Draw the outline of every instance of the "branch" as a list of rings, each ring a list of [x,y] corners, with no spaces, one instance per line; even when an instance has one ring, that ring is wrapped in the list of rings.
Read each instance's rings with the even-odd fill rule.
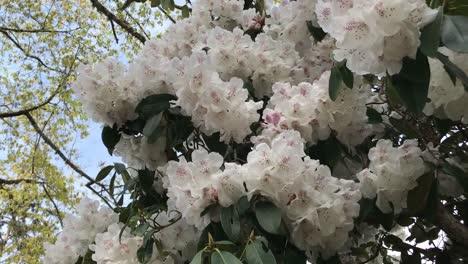
[[[46,105],[52,101],[54,97],[58,94],[60,89],[57,89],[54,93],[49,96],[45,101],[35,106],[21,110],[13,112],[0,113],[0,118],[7,118],[14,117],[18,116],[25,115],[25,114],[38,109]]]
[[[45,184],[46,183],[42,184],[43,189],[46,194],[46,195],[48,198],[52,203],[54,207],[58,218],[60,223],[61,227],[63,227],[63,221],[58,207],[54,200],[48,191]]]
[[[468,228],[461,223],[440,203],[439,203],[436,209],[436,220],[439,226],[448,236],[452,241],[457,243],[461,245],[465,248],[468,248]]]
[[[41,29],[29,29],[11,28],[3,26],[0,26],[0,30],[7,31],[22,33],[56,33],[60,34],[61,33],[69,33],[78,29],[79,29],[79,27],[74,29],[68,30],[52,30],[40,28]]]
[[[27,112],[23,115],[25,115],[35,130],[39,134],[46,144],[48,144],[63,161],[72,169],[83,177],[87,179],[91,183],[96,184],[102,188],[105,189],[100,183],[98,183],[91,177],[82,170],[68,158],[66,156],[59,148],[58,146],[53,143],[49,137],[43,132],[29,112]],[[114,208],[108,201],[93,188],[87,184],[87,188],[103,199],[106,204],[111,208]]]
[[[171,22],[175,24],[176,23],[175,19],[170,16],[164,9],[159,6],[158,7],[158,8],[167,18],[171,20]]]
[[[1,33],[7,37],[17,48],[23,52],[26,57],[36,60],[37,62],[46,68],[50,70],[55,71],[61,73],[66,73],[58,69],[55,69],[51,67],[46,64],[38,57],[34,55],[29,54],[20,44],[20,43],[13,38],[6,30],[0,29],[0,33]]]
[[[0,186],[5,185],[13,185],[23,183],[21,182],[27,183],[42,184],[43,182],[38,181],[30,179],[23,179],[25,178],[19,179],[10,180],[6,179],[1,179],[0,177]]]
[[[104,6],[97,0],[90,0],[92,4],[98,11],[99,12],[103,14],[110,20],[114,22],[131,35],[136,38],[141,42],[144,43],[146,42],[146,38],[135,30],[132,26],[127,23],[127,22],[120,19],[114,14],[112,13]]]

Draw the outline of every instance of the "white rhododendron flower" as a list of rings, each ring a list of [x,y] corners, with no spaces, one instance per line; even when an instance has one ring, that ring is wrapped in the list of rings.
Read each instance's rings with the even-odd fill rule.
[[[110,225],[118,221],[118,215],[108,208],[99,208],[99,202],[85,198],[81,200],[76,209],[77,211],[77,215],[67,214],[63,220],[63,228],[60,234],[58,235],[57,240],[54,244],[45,243],[46,254],[45,252],[44,262],[48,264],[64,264],[75,263],[79,256],[84,256],[88,251],[88,246],[94,241],[97,234],[105,231],[108,227]]]
[[[329,33],[337,42],[337,48],[333,54],[338,61],[347,60],[347,67],[357,74],[363,75],[371,73],[383,77],[387,72],[391,75],[398,73],[402,66],[402,59],[407,56],[414,59],[420,43],[419,37],[421,28],[435,18],[437,11],[428,8],[424,0],[394,0],[390,1],[382,0],[371,1],[367,0],[318,0],[316,6],[316,14],[318,22],[324,31]]]
[[[422,152],[418,145],[417,140],[406,140],[400,147],[393,147],[391,140],[378,140],[376,147],[369,150],[369,159],[370,161],[369,168],[364,170],[357,174],[357,178],[361,181],[361,191],[364,197],[369,198],[375,198],[377,195],[377,205],[380,210],[385,213],[389,213],[393,210],[396,215],[407,207],[407,192],[417,186],[417,179],[425,173],[427,169],[422,158]]]

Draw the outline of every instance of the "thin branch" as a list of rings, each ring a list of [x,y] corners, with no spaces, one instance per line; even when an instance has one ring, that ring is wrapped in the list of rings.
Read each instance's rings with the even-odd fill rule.
[[[0,177],[0,186],[5,185],[14,185],[19,184],[24,182],[25,183],[42,184],[43,184],[43,182],[34,180],[32,179],[23,179],[25,178],[11,180],[5,179],[1,179]]]
[[[53,93],[43,102],[35,106],[21,110],[12,112],[0,113],[0,118],[9,118],[18,116],[25,115],[25,114],[38,109],[50,103],[53,99],[59,92],[61,86]]]
[[[116,23],[123,29],[131,35],[136,38],[141,42],[144,43],[146,42],[146,38],[135,30],[132,26],[125,21],[119,19],[116,15],[111,12],[97,0],[90,0],[92,4],[98,11],[99,12],[105,15],[108,19],[113,21]]]
[[[115,38],[117,45],[119,42],[119,40],[116,33],[114,23],[112,20],[109,20],[111,25],[112,30],[114,38]]]
[[[43,185],[42,183],[42,187],[48,198],[52,203],[54,207],[58,218],[60,223],[61,227],[63,227],[63,221],[58,207],[54,200],[48,191],[44,183]]]
[[[169,19],[175,24],[176,23],[175,19],[170,16],[164,9],[159,6],[158,5],[158,9]]]
[[[19,50],[21,50],[26,57],[36,60],[37,62],[46,68],[50,70],[55,71],[60,73],[64,73],[64,72],[58,69],[55,69],[51,67],[44,63],[44,61],[38,57],[34,55],[29,54],[20,44],[17,40],[16,40],[5,30],[0,29],[0,33],[1,33],[7,37]]]
[[[62,33],[66,33],[66,34],[79,29],[79,27],[74,29],[66,30],[53,30],[41,28],[37,29],[27,29],[13,28],[2,26],[0,26],[0,30],[15,32],[20,33],[55,33],[59,34]]]
[[[38,134],[40,135],[46,144],[50,146],[61,159],[72,169],[86,179],[91,183],[96,184],[102,188],[105,189],[102,185],[98,183],[91,177],[82,170],[68,158],[66,156],[59,148],[58,146],[54,144],[48,136],[43,132],[29,112],[24,114]],[[87,188],[103,199],[106,204],[111,208],[113,207],[103,196],[88,184],[86,184]]]

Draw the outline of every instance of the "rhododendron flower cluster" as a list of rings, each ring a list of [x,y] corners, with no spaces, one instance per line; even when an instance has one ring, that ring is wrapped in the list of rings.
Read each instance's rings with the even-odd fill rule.
[[[148,263],[159,263],[163,264],[180,263],[191,259],[196,252],[196,246],[197,230],[192,226],[188,225],[184,220],[180,220],[169,226],[169,224],[172,219],[170,215],[165,213],[160,213],[153,220],[162,226],[168,226],[155,234],[155,239],[159,241],[165,251],[160,252],[158,248],[154,246],[152,258]],[[91,258],[99,264],[113,263],[124,264],[135,264],[140,263],[137,257],[137,251],[143,242],[143,238],[131,234],[128,228],[121,223],[114,223],[108,227],[108,231],[96,235],[95,243],[88,247],[94,252]]]
[[[407,192],[417,186],[417,179],[423,175],[427,169],[422,158],[422,152],[418,145],[417,140],[407,140],[399,147],[393,147],[391,140],[379,140],[375,148],[370,149],[369,153],[370,167],[360,172],[357,176],[361,183],[361,190],[364,197],[369,198],[377,198],[376,204],[382,212],[389,213],[393,211],[397,214],[407,207]]]
[[[308,142],[315,143],[319,140],[324,140],[328,138],[333,129],[337,134],[337,138],[345,144],[349,146],[354,146],[360,143],[373,132],[373,126],[368,124],[365,105],[370,96],[371,92],[370,86],[359,81],[355,81],[353,89],[342,90],[336,101],[331,100],[328,93],[328,83],[330,76],[330,72],[326,71],[320,78],[312,84],[303,82],[296,86],[292,86],[288,83],[275,83],[272,88],[274,93],[270,99],[269,104],[262,114],[265,121],[263,135],[256,139],[261,141],[263,137],[270,137],[284,130],[293,129],[301,132],[302,137]]]
[[[427,104],[419,107],[420,111],[405,115],[409,109],[405,95],[426,92],[417,85],[420,90],[405,92],[398,82],[405,57],[415,58],[420,46],[421,29],[433,20],[437,11],[429,8],[423,0],[326,0],[268,1],[200,0],[193,3],[191,15],[170,26],[160,38],[147,41],[135,59],[127,65],[112,59],[93,65],[81,66],[73,89],[94,121],[104,124],[113,134],[106,147],[121,158],[133,171],[124,181],[123,199],[128,193],[132,200],[126,207],[120,203],[117,210],[121,215],[129,211],[135,213],[126,223],[108,221],[96,230],[77,240],[80,245],[67,258],[72,259],[91,250],[93,260],[99,263],[139,263],[142,250],[153,249],[150,263],[184,263],[216,254],[222,255],[218,242],[225,246],[248,247],[266,241],[267,233],[286,239],[286,247],[299,251],[311,261],[349,252],[358,243],[365,243],[358,233],[366,223],[361,211],[400,214],[408,207],[408,193],[418,187],[418,179],[433,172],[442,158],[434,156],[433,167],[426,165],[427,154],[437,150],[425,141],[413,140],[405,125],[417,118],[423,119],[417,127],[434,126],[436,116],[467,123],[466,93],[462,83],[452,83],[453,76],[444,72],[448,66],[429,58],[431,75]],[[464,57],[441,47],[440,51],[464,70],[468,70]],[[277,222],[265,227],[261,217],[269,219],[275,209]],[[268,213],[256,211],[259,203],[272,205]],[[369,232],[382,244],[381,230],[377,227]],[[148,233],[157,242],[146,246]],[[405,80],[408,89],[414,89],[411,80]],[[221,229],[227,237],[220,238],[216,228]],[[373,208],[361,210],[368,200]],[[316,36],[320,28],[328,34]],[[61,236],[68,237],[67,225]],[[146,102],[147,113],[140,111]],[[69,247],[61,242],[54,247]],[[458,187],[457,197],[465,191]],[[140,231],[142,222],[148,230]],[[277,231],[268,230],[275,223]],[[451,181],[439,176],[438,181]],[[434,141],[436,134],[426,141]],[[416,66],[421,61],[411,60]],[[249,205],[240,205],[245,199]]]
[[[266,197],[284,211],[293,235],[293,241],[299,247],[306,250],[317,248],[325,255],[330,256],[334,254],[346,244],[348,237],[348,233],[354,227],[353,220],[359,213],[359,201],[361,197],[358,185],[352,181],[340,179],[333,177],[328,167],[308,158],[302,159],[305,155],[302,140],[298,132],[291,130],[281,133],[272,140],[271,145],[264,143],[260,143],[248,154],[247,163],[243,165],[225,163],[222,171],[223,157],[216,153],[209,153],[204,150],[197,150],[192,155],[192,163],[183,159],[178,162],[170,161],[166,171],[169,203],[175,207],[189,223],[202,226],[210,221],[207,214],[200,220],[200,215],[206,208],[212,204],[218,203],[225,207],[232,205],[241,197],[245,195],[250,198],[255,195]]]
[[[360,75],[371,73],[377,75],[384,76],[387,72],[392,75],[398,73],[402,66],[402,59],[407,56],[415,58],[417,50],[420,44],[420,29],[435,18],[436,10],[429,9],[424,0],[394,0],[390,1],[382,0],[373,1],[363,0],[318,0],[316,6],[316,11],[318,22],[324,31],[329,33],[337,42],[337,48],[334,52],[335,59],[339,61],[346,60],[348,68]]]
[[[88,246],[95,240],[96,235],[106,230],[109,225],[118,222],[118,215],[108,208],[99,208],[99,202],[97,201],[91,200],[85,197],[81,200],[76,209],[77,211],[77,215],[67,214],[63,220],[63,228],[56,241],[54,244],[45,243],[46,254],[44,260],[46,264],[62,264],[75,263],[79,256],[85,256],[88,250]]]

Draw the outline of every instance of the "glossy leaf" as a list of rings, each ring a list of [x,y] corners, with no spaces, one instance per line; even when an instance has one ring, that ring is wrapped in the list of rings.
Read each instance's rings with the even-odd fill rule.
[[[250,242],[246,247],[245,252],[246,259],[248,264],[276,264],[276,260],[273,254],[269,248],[267,246],[266,240],[262,238],[256,238],[255,240]]]
[[[242,264],[242,262],[235,256],[232,253],[224,251],[216,250],[212,253],[211,258],[211,264]]]
[[[240,232],[240,221],[238,212],[235,206],[231,206],[229,207],[225,207],[221,208],[221,224],[223,228],[224,231],[229,238],[229,239],[233,241],[237,241],[239,240]]]
[[[112,128],[108,126],[105,126],[102,131],[101,137],[103,143],[107,149],[109,154],[112,155],[114,149],[116,145],[120,140],[121,136],[117,129]]]
[[[455,51],[459,52],[468,53],[468,17],[464,16],[445,16],[443,21],[442,30],[442,40],[445,46]]]
[[[280,209],[270,202],[261,201],[255,204],[255,212],[257,220],[262,228],[266,231],[272,234],[281,234],[281,222],[282,218]]]
[[[440,44],[441,33],[441,29],[443,18],[443,8],[440,6],[437,16],[433,22],[426,26],[422,29],[420,38],[421,42],[420,48],[423,53],[427,56],[434,57],[436,54]]]
[[[110,165],[108,166],[107,166],[100,170],[100,171],[96,177],[95,181],[98,182],[102,181],[103,179],[107,177],[110,172],[111,172],[114,167],[115,166]]]
[[[330,77],[329,82],[329,95],[332,100],[335,101],[338,96],[340,90],[342,86],[343,81],[339,68],[336,66],[332,68]]]

